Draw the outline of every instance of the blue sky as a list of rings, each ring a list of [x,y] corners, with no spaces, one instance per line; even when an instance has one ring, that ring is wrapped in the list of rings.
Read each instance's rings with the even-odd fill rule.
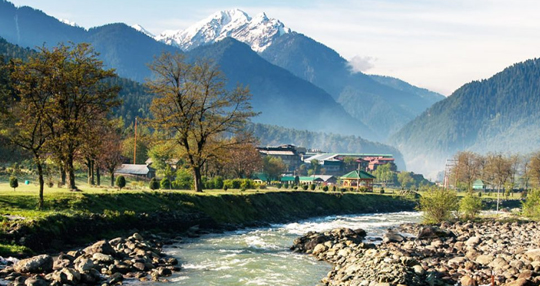
[[[304,34],[334,49],[360,70],[369,73],[395,76],[416,85],[434,90],[447,95],[467,82],[487,78],[500,71],[511,64],[540,56],[540,0],[454,0],[450,1],[434,0],[361,0],[307,1],[301,0],[239,1],[125,0],[12,0],[15,5],[26,5],[43,11],[52,16],[72,21],[83,27],[88,28],[114,22],[123,22],[130,25],[139,24],[156,35],[165,30],[176,30],[183,29],[219,10],[240,8],[252,16],[265,11],[268,17],[280,19],[288,28]]]

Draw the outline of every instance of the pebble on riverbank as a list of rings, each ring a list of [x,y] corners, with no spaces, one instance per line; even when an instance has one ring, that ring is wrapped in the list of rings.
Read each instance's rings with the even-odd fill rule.
[[[540,225],[536,223],[506,223],[491,221],[482,223],[459,223],[452,224],[444,223],[440,226],[432,227],[415,224],[404,224],[396,231],[391,230],[385,235],[381,244],[377,245],[361,242],[355,237],[342,234],[355,234],[361,230],[339,229],[323,233],[311,232],[304,236],[295,240],[292,250],[313,255],[317,259],[326,261],[334,265],[333,269],[322,281],[323,285],[453,285],[473,286],[482,285],[490,285],[493,277],[494,285],[540,285]],[[398,232],[414,234],[414,237],[404,236]]]
[[[179,271],[181,267],[176,258],[165,256],[157,245],[148,240],[144,240],[140,234],[136,233],[126,239],[122,238],[116,238],[109,241],[103,240],[95,243],[83,249],[61,253],[55,258],[45,254],[21,260],[1,270],[0,277],[10,281],[9,286],[42,286],[79,285],[83,286],[98,285],[120,285],[124,279],[137,279],[141,281],[166,281],[166,277],[170,276],[173,271]]]

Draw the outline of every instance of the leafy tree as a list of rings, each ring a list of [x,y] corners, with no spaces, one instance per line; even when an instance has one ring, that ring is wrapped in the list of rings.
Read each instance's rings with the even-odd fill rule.
[[[241,178],[250,178],[256,172],[261,170],[263,166],[263,162],[260,154],[253,144],[249,143],[242,143],[230,148],[226,157],[226,169],[231,173],[232,177]],[[236,141],[236,138],[231,139]]]
[[[18,184],[18,179],[15,177],[10,177],[9,183],[11,188],[15,189],[14,190],[14,192],[19,185]]]
[[[414,182],[414,180],[410,172],[407,172],[403,171],[399,173],[398,173],[397,177],[401,187],[404,188],[409,188]]]
[[[458,208],[458,202],[456,192],[451,190],[447,190],[440,188],[432,187],[422,194],[420,199],[419,210],[423,212],[423,219],[424,223],[433,224],[437,224],[443,221],[450,219],[453,211],[456,211]]]
[[[308,173],[309,175],[315,175],[319,174],[321,168],[318,160],[317,159],[313,159],[312,161],[311,159],[310,166],[311,174],[309,174],[309,170]]]
[[[286,166],[282,159],[278,157],[265,156],[263,159],[263,171],[267,176],[269,180],[277,180],[282,173],[286,170]]]
[[[540,152],[536,152],[531,155],[528,166],[529,166],[527,174],[533,181],[536,185],[536,186],[540,186]]]
[[[473,219],[479,214],[483,207],[482,204],[482,200],[480,197],[476,196],[471,192],[469,192],[460,200],[459,205],[459,211],[463,216],[466,219]]]
[[[540,217],[540,189],[533,189],[528,192],[527,195],[525,202],[523,202],[523,214],[528,217],[530,218],[539,219]]]
[[[126,180],[124,176],[121,175],[117,177],[116,182],[116,186],[121,190],[122,188],[126,186]]]
[[[223,138],[225,134],[238,134],[242,132],[247,121],[257,114],[252,111],[250,102],[251,96],[248,89],[239,86],[230,92],[226,90],[226,82],[223,75],[216,66],[206,61],[199,61],[193,64],[187,63],[183,55],[177,54],[164,53],[149,66],[155,78],[147,82],[147,86],[156,96],[152,102],[151,109],[153,117],[150,121],[153,127],[162,133],[165,141],[173,141],[181,150],[181,154],[193,172],[195,190],[200,193],[203,187],[201,169],[209,159],[217,157],[221,150],[242,142],[232,142]]]
[[[468,191],[472,190],[472,186],[473,182],[481,176],[482,171],[481,156],[475,153],[468,151],[463,151],[458,153],[454,157],[454,164],[450,171],[451,180],[463,186]]]
[[[160,185],[161,189],[171,189],[171,183],[169,179],[165,177],[160,181]]]
[[[505,184],[513,175],[512,161],[511,158],[504,157],[501,153],[491,153],[487,155],[486,162],[486,176],[495,186],[497,190],[497,211],[499,210],[500,200],[500,192],[502,191]]]
[[[99,166],[104,169],[108,171],[111,179],[110,183],[111,187],[114,186],[115,178],[114,173],[117,167],[121,165],[123,161],[123,157],[121,154],[122,150],[122,146],[121,137],[118,131],[113,128],[107,128],[101,135],[101,147],[97,158]]]
[[[155,177],[151,179],[149,183],[149,187],[151,190],[155,190],[160,188],[160,182],[157,181]]]
[[[376,181],[380,182],[381,183],[386,187],[386,186],[389,182],[393,182],[396,175],[395,174],[391,169],[391,165],[389,164],[383,164],[385,165],[378,166],[376,170],[373,173],[374,176],[376,176]]]
[[[97,126],[100,126],[110,109],[120,103],[117,98],[119,89],[118,87],[105,84],[105,80],[117,77],[113,70],[104,70],[102,62],[97,59],[97,53],[87,44],[83,43],[76,45],[61,45],[50,50],[44,47],[39,49],[38,53],[30,58],[26,63],[19,62],[16,67],[17,88],[21,94],[34,94],[38,93],[47,98],[47,103],[42,110],[44,123],[51,135],[51,139],[47,143],[48,148],[62,165],[68,177],[68,187],[76,190],[74,162],[86,139],[84,135]]]

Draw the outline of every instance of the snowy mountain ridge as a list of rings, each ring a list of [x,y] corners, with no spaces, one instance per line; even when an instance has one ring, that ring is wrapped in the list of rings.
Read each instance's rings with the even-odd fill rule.
[[[171,30],[165,31],[155,38],[157,40],[167,44],[176,46],[184,50],[190,50],[199,46],[217,42],[227,37],[231,37],[247,44],[256,52],[261,52],[271,45],[274,39],[286,33],[292,32],[280,20],[268,18],[265,13],[261,13],[252,18],[246,13],[239,9],[233,9],[218,12],[184,30],[171,31]]]
[[[150,32],[140,25],[138,24],[134,24],[136,25],[132,25],[131,27],[136,30],[152,38],[156,38],[156,36]]]

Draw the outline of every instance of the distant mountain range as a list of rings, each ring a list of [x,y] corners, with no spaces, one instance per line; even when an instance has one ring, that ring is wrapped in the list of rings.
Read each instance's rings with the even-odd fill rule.
[[[444,169],[445,160],[461,150],[470,150],[481,153],[492,152],[502,152],[506,154],[526,153],[540,150],[540,81],[540,59],[534,59],[512,65],[501,72],[486,80],[472,82],[461,87],[450,96],[434,105],[408,124],[391,138],[391,142],[401,150],[404,155],[408,168],[427,174]]]

